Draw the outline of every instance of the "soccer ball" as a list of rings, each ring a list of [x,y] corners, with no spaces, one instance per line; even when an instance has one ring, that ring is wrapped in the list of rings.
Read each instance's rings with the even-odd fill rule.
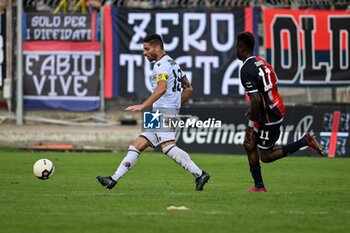
[[[36,161],[33,167],[33,170],[34,174],[37,178],[45,180],[49,178],[54,172],[54,166],[52,162],[49,160],[44,158]]]

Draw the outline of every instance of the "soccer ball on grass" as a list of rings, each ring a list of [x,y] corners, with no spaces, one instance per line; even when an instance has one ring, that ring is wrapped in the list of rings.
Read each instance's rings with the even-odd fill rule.
[[[40,179],[45,180],[49,178],[54,172],[54,166],[52,162],[49,160],[44,158],[36,161],[33,167],[33,171],[35,176]]]

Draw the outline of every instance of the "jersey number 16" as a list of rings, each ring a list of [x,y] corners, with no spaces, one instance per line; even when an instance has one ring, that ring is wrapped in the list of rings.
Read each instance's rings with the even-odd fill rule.
[[[174,84],[172,90],[174,92],[178,91],[181,92],[181,83],[182,73],[181,69],[176,70],[178,71],[172,70],[174,77]]]

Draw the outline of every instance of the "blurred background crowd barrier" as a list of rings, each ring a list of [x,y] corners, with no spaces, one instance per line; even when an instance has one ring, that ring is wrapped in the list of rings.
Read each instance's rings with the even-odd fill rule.
[[[243,0],[84,0],[29,0],[24,0],[23,4],[25,11],[49,11],[54,12],[59,8],[66,11],[74,12],[78,11],[79,7],[85,7],[89,10],[94,10],[104,5],[111,5],[119,7],[153,8],[169,8],[173,7],[180,8],[196,8],[200,7],[204,8],[217,7],[221,8],[234,7],[259,6],[278,8],[309,9],[347,9],[349,4],[348,0],[253,0],[249,1]]]

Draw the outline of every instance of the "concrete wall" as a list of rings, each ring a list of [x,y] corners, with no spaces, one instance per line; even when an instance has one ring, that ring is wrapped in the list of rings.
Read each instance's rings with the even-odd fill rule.
[[[2,9],[6,8],[6,0],[0,0],[0,9]]]

